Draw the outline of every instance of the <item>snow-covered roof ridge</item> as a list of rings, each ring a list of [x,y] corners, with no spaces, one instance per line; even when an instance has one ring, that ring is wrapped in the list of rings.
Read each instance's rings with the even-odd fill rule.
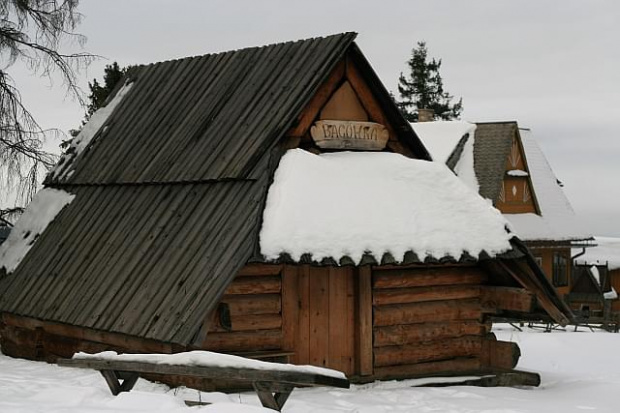
[[[90,143],[94,137],[104,124],[129,91],[133,84],[128,79],[118,90],[112,99],[104,106],[100,108],[94,113],[83,127],[78,135],[72,140],[70,145],[65,154],[63,154],[54,168],[50,171],[49,176],[53,178],[61,178],[69,176],[72,172],[71,168],[74,162]]]
[[[316,262],[329,257],[337,262],[343,257],[350,257],[357,265],[368,253],[379,261],[387,252],[398,262],[402,262],[406,253],[413,252],[419,259],[451,257],[457,259],[468,254],[476,258],[483,252],[493,256],[511,250],[509,239],[513,236],[505,230],[507,222],[489,203],[468,188],[443,164],[413,159],[394,153],[343,152],[315,155],[299,149],[287,151],[281,160],[268,194],[260,236],[261,253],[269,260],[276,260],[283,254],[287,254],[295,261],[299,261],[302,256],[309,253]]]
[[[600,265],[608,265],[609,270],[615,270],[620,269],[620,238],[612,237],[595,236],[594,242],[596,246],[587,248],[584,254],[578,257],[575,261],[577,264]],[[582,251],[578,249],[573,249],[573,255]]]
[[[14,271],[36,241],[39,236],[54,219],[59,212],[74,199],[74,195],[59,189],[49,188],[45,188],[39,191],[15,225],[5,242],[0,245],[0,268],[5,268],[6,272],[10,273]]]

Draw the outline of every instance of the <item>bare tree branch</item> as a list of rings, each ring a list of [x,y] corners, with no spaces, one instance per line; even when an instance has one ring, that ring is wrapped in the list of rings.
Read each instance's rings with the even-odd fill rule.
[[[32,75],[50,77],[55,74],[59,75],[68,94],[84,105],[84,94],[78,86],[77,73],[88,65],[96,56],[86,53],[64,53],[61,49],[65,42],[76,42],[82,47],[86,38],[74,32],[81,19],[81,15],[77,12],[78,0],[0,0],[0,186],[7,190],[17,190],[21,202],[26,204],[34,195],[41,175],[51,168],[56,162],[56,157],[44,151],[41,143],[51,135],[64,135],[59,130],[43,130],[23,103],[18,88],[8,72],[11,66],[20,60],[30,69]]]

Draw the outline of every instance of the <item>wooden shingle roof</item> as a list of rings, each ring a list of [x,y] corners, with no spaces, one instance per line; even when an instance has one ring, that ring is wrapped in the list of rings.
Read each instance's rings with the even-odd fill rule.
[[[13,273],[0,275],[0,311],[46,320],[186,345],[192,344],[204,320],[236,273],[256,252],[261,215],[270,177],[281,153],[274,149],[331,71],[349,50],[362,56],[353,42],[355,33],[338,35],[140,66],[127,75],[133,84],[81,153],[66,156],[54,174],[50,174],[44,184],[75,194],[75,198],[48,226]],[[373,71],[370,81],[379,82]],[[419,141],[420,153],[427,153]]]

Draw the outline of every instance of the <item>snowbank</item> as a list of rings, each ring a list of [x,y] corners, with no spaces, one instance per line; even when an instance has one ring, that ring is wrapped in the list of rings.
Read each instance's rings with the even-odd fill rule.
[[[465,386],[445,387],[411,387],[421,384],[421,380],[386,381],[353,386],[349,389],[318,388],[296,389],[288,400],[284,411],[291,413],[352,413],[441,412],[464,413],[480,412],[525,413],[580,413],[593,410],[599,413],[614,413],[618,411],[617,395],[620,384],[620,354],[617,350],[619,335],[603,332],[593,333],[585,327],[574,333],[571,329],[549,333],[525,328],[523,333],[505,325],[493,328],[499,340],[518,342],[523,354],[516,368],[541,373],[542,383],[539,388],[485,388]],[[226,413],[274,412],[261,407],[257,396],[254,392],[230,394],[200,392],[186,388],[172,389],[140,379],[132,392],[113,396],[98,371],[84,369],[62,368],[52,364],[16,359],[0,355],[0,412],[21,413],[43,412],[50,413],[149,413],[157,412],[176,413],[192,411]],[[206,401],[214,404],[208,406],[187,408],[182,400]]]
[[[174,354],[118,354],[113,351],[106,351],[101,353],[91,354],[79,352],[72,357],[75,359],[93,359],[117,361],[121,361],[144,362],[157,364],[212,367],[221,367],[244,368],[260,370],[274,370],[288,372],[319,374],[337,378],[347,378],[342,372],[330,369],[305,365],[300,366],[289,364],[267,362],[236,356],[206,351],[192,351]]]
[[[358,263],[366,251],[378,259],[388,252],[399,262],[407,251],[414,251],[421,260],[429,256],[437,258],[450,256],[458,259],[465,251],[476,257],[483,250],[492,255],[507,251],[510,247],[509,240],[510,236],[505,229],[506,222],[498,211],[478,195],[473,193],[443,164],[412,159],[393,153],[342,152],[318,155],[297,149],[286,152],[281,160],[268,194],[260,236],[261,253],[268,259],[277,259],[281,253],[288,253],[296,261],[305,253],[311,254],[316,261],[329,257],[339,260],[342,256],[348,256]]]
[[[606,237],[596,236],[594,242],[598,246],[586,248],[586,253],[576,259],[576,263],[581,264],[604,264],[608,263],[609,270],[613,270],[620,269],[620,238]],[[574,255],[582,251],[580,249],[573,249],[573,255]]]
[[[78,136],[73,139],[69,148],[66,153],[62,155],[57,164],[50,172],[51,178],[65,178],[70,176],[72,172],[69,172],[70,168],[74,161],[85,149],[99,130],[104,124],[115,109],[132,87],[133,83],[125,83],[118,91],[110,102],[105,106],[97,110],[83,127]]]
[[[61,190],[50,188],[45,188],[38,192],[33,200],[13,228],[8,238],[0,247],[0,268],[4,267],[7,273],[13,272],[28,252],[39,236],[54,219],[59,212],[74,199],[75,195],[66,192]]]

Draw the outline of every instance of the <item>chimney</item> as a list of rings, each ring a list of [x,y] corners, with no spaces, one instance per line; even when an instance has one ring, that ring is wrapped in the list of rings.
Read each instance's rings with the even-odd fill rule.
[[[418,109],[418,122],[430,122],[434,120],[434,110],[432,109]]]

